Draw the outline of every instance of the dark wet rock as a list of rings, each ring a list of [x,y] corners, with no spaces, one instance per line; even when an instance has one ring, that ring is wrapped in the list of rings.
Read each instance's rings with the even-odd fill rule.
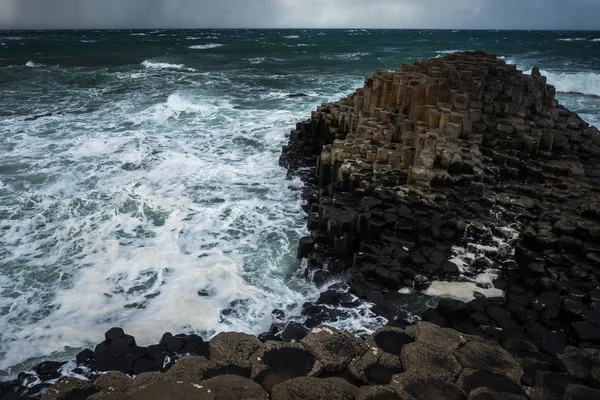
[[[109,329],[105,334],[105,339],[108,344],[112,343],[115,339],[122,338],[126,335],[122,328],[116,327]]]
[[[550,332],[541,325],[541,328],[537,328],[530,331],[527,334],[528,337],[534,340],[534,341],[541,351],[545,352],[552,355],[556,355],[564,350],[568,343],[567,336],[559,332]]]
[[[460,387],[455,384],[436,377],[429,376],[423,377],[413,374],[406,373],[394,376],[390,385],[400,392],[407,394],[413,399],[418,400],[429,400],[433,399],[446,400],[466,400],[467,397]]]
[[[286,95],[286,97],[291,98],[307,97],[310,96],[304,93],[292,93],[294,94],[290,94]]]
[[[280,383],[273,388],[271,395],[271,400],[294,400],[298,399],[327,400],[351,400],[354,398],[341,388],[326,380],[307,377],[300,377]]]
[[[466,303],[458,300],[444,298],[438,303],[437,310],[441,316],[450,320],[455,319],[467,318],[469,313],[469,308]]]
[[[88,365],[94,362],[94,351],[89,349],[85,349],[83,350],[77,354],[76,359],[77,363],[80,364]]]
[[[408,372],[413,372],[418,375],[423,377],[428,376],[435,377],[454,382],[463,368],[451,351],[445,348],[420,342],[406,344],[402,350],[401,360],[403,369]]]
[[[266,342],[261,347],[251,358],[252,365],[253,364],[251,377],[264,388],[269,392],[276,385],[281,382],[298,377],[312,377],[319,376],[323,370],[323,366],[305,347],[298,343],[272,342]]]
[[[354,336],[331,327],[321,326],[311,330],[309,334],[303,338],[301,342],[314,356],[322,364],[325,371],[334,372],[343,371],[354,358],[360,356],[366,352],[368,348],[366,344]]]
[[[557,355],[558,360],[560,361],[562,370],[570,375],[577,376],[584,379],[590,375],[593,367],[596,366],[600,366],[600,351],[591,349],[573,349]]]
[[[456,384],[462,388],[466,395],[470,395],[475,390],[480,387],[484,387],[494,391],[508,393],[519,396],[526,397],[526,393],[521,384],[510,379],[503,375],[494,374],[487,371],[476,370],[465,368],[461,372]]]
[[[600,390],[595,389],[581,385],[569,385],[566,390],[563,399],[566,400],[595,400],[600,399]]]
[[[160,381],[157,381],[128,393],[134,400],[160,400],[167,399],[190,400],[214,400],[215,398],[214,394],[208,391],[210,390],[200,384],[181,381],[164,380]]]
[[[508,338],[502,342],[502,347],[508,351],[512,355],[516,357],[522,357],[528,354],[540,352],[539,351],[538,347],[530,340],[523,338]]]
[[[586,322],[575,322],[571,324],[572,336],[576,343],[586,342],[599,343],[600,345],[600,328]]]
[[[268,400],[269,396],[260,385],[250,379],[235,375],[223,375],[202,381],[201,385],[208,389],[214,396],[215,400],[235,400],[239,399],[250,400]]]
[[[291,321],[286,324],[281,333],[281,339],[287,341],[292,341],[296,342],[300,341],[307,335],[310,330],[304,325],[294,321]]]
[[[97,387],[104,392],[127,392],[132,381],[132,379],[123,373],[113,371],[99,376],[94,380],[93,384]]]
[[[243,360],[249,360],[251,355],[255,353],[262,345],[261,341],[257,338],[255,336],[241,333],[227,332],[222,332],[209,341],[210,360],[221,360],[221,361],[242,359]]]
[[[516,359],[511,356],[508,352],[495,342],[487,341],[470,341],[459,349],[454,351],[454,354],[463,367],[473,369],[490,372],[495,374],[502,375],[516,382],[520,382],[522,374],[522,368]]]
[[[536,374],[534,386],[537,389],[541,396],[537,398],[547,398],[552,399],[557,398],[561,399],[563,396],[569,385],[577,385],[584,384],[583,380],[580,378],[566,374],[553,372],[539,371]]]
[[[486,314],[491,318],[497,322],[507,319],[511,317],[511,313],[505,309],[501,307],[497,306],[493,306],[491,307],[490,307],[486,310]]]
[[[100,388],[89,382],[74,378],[62,378],[47,391],[41,398],[43,400],[69,400],[77,398],[84,399],[100,391]]]

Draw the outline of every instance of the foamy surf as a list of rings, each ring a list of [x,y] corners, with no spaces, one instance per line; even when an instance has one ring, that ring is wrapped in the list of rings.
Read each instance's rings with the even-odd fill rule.
[[[163,62],[158,62],[146,60],[141,63],[145,68],[150,69],[171,69],[191,71],[196,71],[192,68],[188,68],[183,64],[175,64]]]
[[[558,92],[567,93],[573,93],[591,96],[600,96],[600,74],[591,72],[586,72],[560,73],[541,70],[540,73],[548,78],[548,83],[554,86]],[[530,74],[532,70],[524,72]]]
[[[25,65],[28,67],[33,68],[38,68],[44,66],[44,64],[38,63],[36,63],[32,61],[28,61]]]
[[[191,49],[198,50],[202,50],[218,48],[223,46],[223,44],[219,44],[215,43],[213,44],[195,45],[188,47]]]

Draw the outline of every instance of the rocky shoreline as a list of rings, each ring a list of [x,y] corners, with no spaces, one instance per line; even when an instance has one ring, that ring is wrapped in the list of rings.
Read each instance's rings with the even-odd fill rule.
[[[60,379],[42,398],[47,399],[87,398],[102,399],[172,398],[375,399],[600,399],[600,132],[557,103],[554,89],[536,69],[527,76],[494,55],[478,50],[407,64],[394,71],[379,71],[365,80],[365,86],[336,103],[321,104],[308,121],[298,123],[282,153],[280,164],[304,181],[303,197],[310,235],[300,240],[297,257],[308,259],[307,277],[324,289],[318,302],[305,304],[299,320],[286,323],[281,311],[275,310],[272,329],[258,337],[224,332],[206,343],[198,335],[165,335],[156,346],[140,347],[119,328],[112,329],[94,351],[84,350],[70,368],[71,377],[64,378],[65,363],[43,363],[11,382],[0,383],[0,399],[40,397],[50,384]],[[364,340],[325,325],[362,301],[372,303],[371,311],[390,321]],[[453,295],[422,315],[423,322],[413,326],[398,301],[408,292]],[[342,282],[328,287],[332,277]]]

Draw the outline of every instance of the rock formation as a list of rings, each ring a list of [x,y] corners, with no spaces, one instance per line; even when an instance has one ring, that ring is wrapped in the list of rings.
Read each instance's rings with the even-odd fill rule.
[[[528,334],[541,346],[560,351],[569,343],[583,347],[600,347],[600,306],[598,302],[600,260],[600,132],[557,103],[554,89],[535,67],[529,76],[494,56],[479,50],[406,64],[393,71],[380,71],[365,79],[365,86],[338,102],[321,105],[308,121],[298,124],[282,154],[281,164],[301,175],[308,185],[304,195],[311,236],[301,239],[297,256],[308,259],[310,274],[317,283],[323,283],[332,275],[344,275],[353,294],[379,304],[403,287],[426,289],[431,281],[468,279],[487,269],[495,270],[501,277],[493,282],[496,288],[507,291],[506,298],[483,299],[479,292],[471,305],[443,303],[423,318],[469,333],[500,340],[508,336]],[[477,256],[460,267],[451,260],[453,245],[467,246]],[[516,239],[505,229],[510,223],[519,234]],[[502,248],[497,245],[498,238],[507,241]],[[487,283],[476,282],[483,293]]]

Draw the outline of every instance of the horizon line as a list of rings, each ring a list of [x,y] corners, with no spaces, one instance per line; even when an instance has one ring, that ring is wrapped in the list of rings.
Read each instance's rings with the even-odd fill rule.
[[[266,28],[251,28],[241,27],[235,28],[227,27],[215,28],[207,27],[185,28],[166,28],[161,28],[0,28],[0,32],[19,31],[105,31],[128,30],[144,31],[159,30],[312,30],[346,31],[355,30],[386,31],[413,31],[417,30],[438,31],[524,31],[529,32],[533,31],[548,32],[600,32],[600,28],[596,29],[573,29],[525,28],[351,28],[315,28],[293,27],[280,28],[276,27]]]

